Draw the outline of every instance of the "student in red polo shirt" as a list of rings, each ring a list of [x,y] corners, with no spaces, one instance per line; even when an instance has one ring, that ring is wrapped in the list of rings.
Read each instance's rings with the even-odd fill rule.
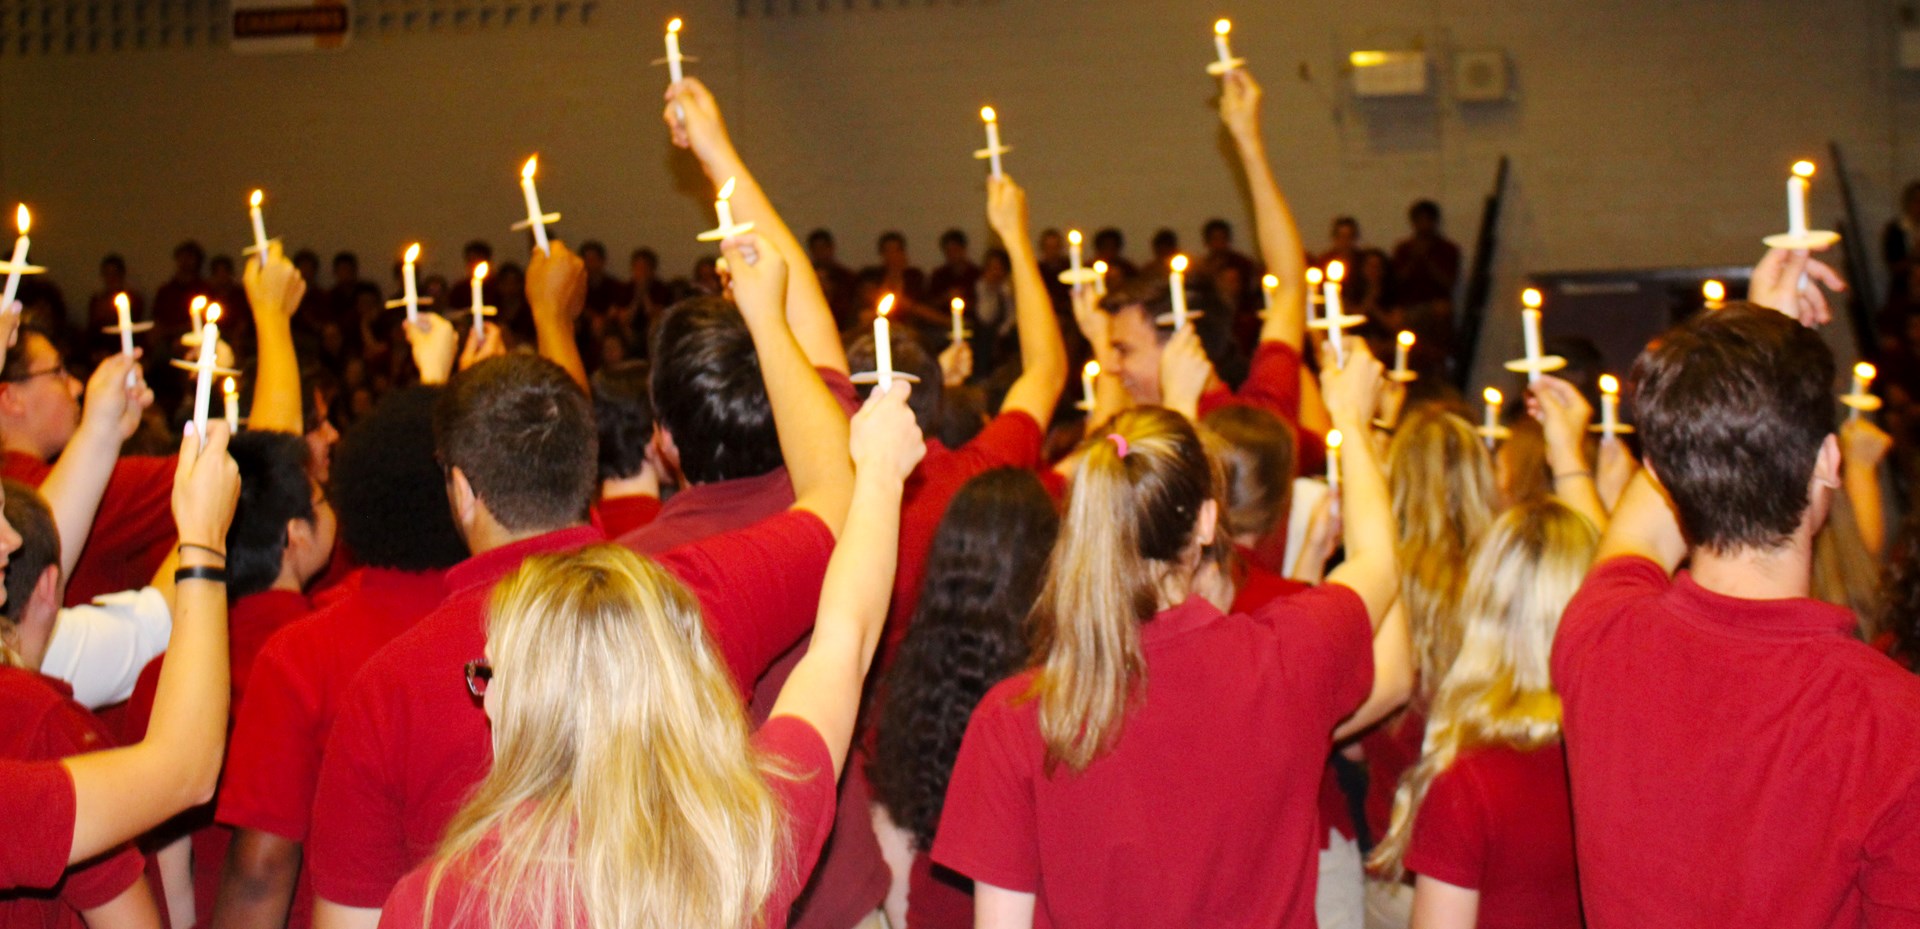
[[[1322,833],[1316,798],[1331,732],[1367,697],[1373,670],[1373,635],[1395,595],[1393,534],[1385,484],[1368,442],[1353,442],[1342,471],[1347,560],[1320,589],[1271,602],[1252,615],[1220,613],[1232,592],[1225,561],[1231,542],[1221,527],[1218,474],[1190,423],[1165,409],[1139,408],[1121,414],[1087,442],[1076,470],[1058,548],[1036,610],[1034,668],[993,688],[972,716],[948,790],[933,860],[974,879],[977,927],[1215,925],[1313,926],[1315,863]],[[1356,339],[1343,369],[1326,364],[1326,395],[1335,426],[1363,436],[1377,407],[1382,368]]]
[[[346,435],[334,460],[329,496],[337,512],[340,542],[353,551],[363,566],[345,580],[331,604],[273,634],[257,657],[236,724],[220,793],[217,821],[234,829],[213,918],[224,929],[304,929],[311,922],[312,894],[301,868],[301,845],[307,838],[322,750],[347,684],[369,657],[440,603],[444,572],[467,554],[446,504],[443,475],[433,457],[432,412],[440,390],[421,386],[388,395]]]
[[[1920,725],[1920,680],[1853,638],[1850,613],[1809,599],[1811,540],[1841,484],[1841,453],[1835,436],[1834,361],[1819,334],[1768,306],[1788,306],[1810,315],[1799,281],[1803,268],[1825,281],[1833,276],[1801,253],[1772,253],[1755,272],[1754,304],[1738,303],[1694,318],[1662,335],[1635,363],[1636,411],[1646,466],[1617,505],[1592,571],[1561,622],[1552,657],[1553,684],[1561,693],[1584,913],[1594,929],[1653,926],[1906,926],[1920,923],[1920,744],[1905,736]]]
[[[454,378],[434,417],[437,455],[446,468],[455,521],[474,556],[448,572],[448,600],[368,661],[349,687],[323,760],[310,844],[318,928],[371,927],[395,882],[432,853],[450,817],[490,766],[486,719],[453,672],[484,648],[483,610],[490,589],[529,556],[576,549],[604,538],[583,521],[595,487],[595,439],[586,398],[559,367],[541,359],[511,355],[478,365]],[[763,377],[792,389],[768,392],[796,498],[795,507],[753,526],[668,551],[655,559],[699,597],[708,630],[740,693],[805,632],[852,482],[845,450],[846,418],[786,328],[783,306],[785,271],[779,251],[746,237],[726,243],[740,312],[753,333]]]
[[[857,477],[845,528],[824,580],[812,647],[791,678],[770,720],[751,735],[724,658],[701,631],[700,603],[672,574],[622,548],[603,544],[570,554],[534,556],[500,584],[491,599],[484,656],[466,665],[467,681],[493,723],[495,765],[450,823],[441,851],[402,880],[386,906],[381,925],[450,927],[604,925],[783,926],[831,826],[836,776],[843,765],[885,611],[903,481],[923,450],[901,383],[854,418],[851,446]]]
[[[1408,871],[1418,875],[1412,903],[1413,922],[1434,929],[1579,929],[1581,922],[1564,755],[1560,745],[1560,705],[1549,680],[1548,659],[1559,620],[1590,564],[1598,533],[1587,519],[1560,502],[1539,499],[1504,512],[1475,550],[1460,614],[1466,623],[1462,649],[1433,700],[1424,755],[1399,785],[1392,826],[1375,851],[1370,867],[1394,881]]]
[[[659,469],[652,455],[654,420],[648,389],[649,364],[643,360],[626,360],[601,368],[591,378],[594,418],[599,440],[599,491],[595,507],[602,529],[611,537],[619,537],[649,524],[661,510]]]

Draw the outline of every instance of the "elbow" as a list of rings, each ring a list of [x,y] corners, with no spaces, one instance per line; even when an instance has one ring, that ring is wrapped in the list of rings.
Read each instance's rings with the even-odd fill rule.
[[[1379,702],[1386,715],[1396,711],[1407,704],[1412,697],[1414,686],[1414,677],[1410,662],[1396,662],[1388,671],[1386,678],[1380,682]]]

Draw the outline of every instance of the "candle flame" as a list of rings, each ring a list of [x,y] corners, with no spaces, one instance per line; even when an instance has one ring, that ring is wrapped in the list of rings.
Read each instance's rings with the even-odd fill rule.
[[[666,29],[670,33],[676,33],[681,30],[683,26],[682,18],[676,17],[669,22]]]
[[[895,302],[895,295],[890,293],[883,296],[878,306],[878,315],[882,317],[887,317]]]
[[[1265,289],[1274,289],[1278,287],[1280,282],[1278,277],[1269,273],[1263,277],[1262,284]]]
[[[726,183],[721,187],[717,195],[717,199],[722,201],[729,200],[735,189],[737,180],[737,177],[730,177]]]
[[[1856,377],[1866,381],[1871,381],[1877,376],[1877,370],[1873,364],[1864,361],[1857,364],[1854,368],[1854,373]]]
[[[474,267],[473,276],[476,280],[484,280],[489,274],[490,267],[488,261],[481,261]]]
[[[981,109],[980,113],[983,121],[988,123],[995,122],[997,118],[996,112],[992,106],[986,106]]]
[[[951,299],[950,307],[953,313],[957,315],[963,311],[965,304],[965,300],[957,296]]]
[[[1068,241],[1074,245],[1080,245],[1083,241],[1083,234],[1077,229],[1073,229],[1068,232]]]
[[[1175,255],[1170,262],[1170,267],[1173,273],[1178,274],[1184,274],[1188,267],[1188,260],[1186,256],[1182,255]]]
[[[1411,331],[1404,330],[1398,333],[1397,342],[1400,346],[1411,348],[1415,343],[1416,339],[1415,334]]]
[[[196,312],[203,311],[207,305],[208,299],[204,296],[195,295],[190,302],[190,309]]]
[[[223,393],[230,395],[237,394],[237,385],[235,379],[230,376],[224,379],[223,388]]]
[[[1717,280],[1708,280],[1703,284],[1702,291],[1704,298],[1709,301],[1718,302],[1724,300],[1726,295],[1726,289],[1724,284]]]
[[[1489,387],[1483,391],[1483,397],[1487,405],[1496,407],[1500,405],[1503,399],[1502,394],[1497,388]]]
[[[1325,273],[1326,280],[1336,283],[1343,281],[1346,269],[1343,262],[1336,260],[1328,263]]]
[[[1314,267],[1309,267],[1305,274],[1307,282],[1310,286],[1319,286],[1324,280],[1324,273],[1320,268]]]
[[[1084,376],[1090,379],[1098,376],[1101,371],[1101,367],[1097,361],[1090,361],[1083,367]]]
[[[1219,35],[1224,36],[1229,34],[1231,30],[1231,24],[1230,20],[1223,18],[1214,23],[1214,31]]]
[[[16,213],[16,222],[18,230],[21,235],[25,235],[29,230],[31,219],[30,213],[27,207],[22,203],[17,206]]]
[[[256,208],[262,206],[264,195],[261,189],[256,189],[251,192],[249,200],[250,206]]]
[[[1342,446],[1344,439],[1342,432],[1338,429],[1330,429],[1326,436],[1326,446],[1329,451],[1337,450]]]
[[[1103,260],[1096,260],[1093,264],[1093,268],[1095,272],[1103,276],[1107,274],[1109,265]]]
[[[420,243],[414,243],[409,247],[405,253],[404,259],[405,263],[411,264],[416,262],[421,249]]]
[[[1793,174],[1801,178],[1811,178],[1815,173],[1816,167],[1812,161],[1802,160],[1796,162],[1792,167]]]
[[[1532,288],[1527,288],[1523,291],[1522,298],[1523,306],[1528,309],[1537,310],[1542,306],[1543,300],[1542,294],[1538,289]]]
[[[130,300],[128,294],[121,292],[114,297],[114,303],[117,309],[122,312],[130,312]]]
[[[222,315],[222,309],[220,304],[211,302],[206,307],[205,323],[210,324],[214,324],[218,322]]]
[[[537,154],[529,157],[522,167],[521,174],[522,178],[530,180],[534,177],[537,169]]]
[[[1619,383],[1616,377],[1610,374],[1604,374],[1599,377],[1599,388],[1603,394],[1612,395],[1617,395],[1619,392]]]

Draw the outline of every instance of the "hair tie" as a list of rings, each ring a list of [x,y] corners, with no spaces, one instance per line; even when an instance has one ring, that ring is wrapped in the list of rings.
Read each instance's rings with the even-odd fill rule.
[[[1117,454],[1119,458],[1124,459],[1130,454],[1130,447],[1126,438],[1118,433],[1110,433],[1105,437],[1112,441],[1116,448]]]

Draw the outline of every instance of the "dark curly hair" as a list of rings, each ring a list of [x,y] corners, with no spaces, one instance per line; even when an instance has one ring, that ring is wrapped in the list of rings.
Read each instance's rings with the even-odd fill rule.
[[[432,426],[435,407],[443,388],[415,385],[389,394],[347,431],[333,455],[329,496],[335,507],[341,540],[361,564],[371,567],[411,572],[446,569],[467,557],[467,547],[454,522],[446,496],[446,477],[436,459]]]
[[[1030,471],[1006,468],[985,472],[967,483],[950,502],[927,558],[927,572],[910,629],[884,681],[884,700],[877,725],[875,757],[867,768],[875,796],[897,824],[911,833],[917,849],[930,849],[937,828],[950,775],[973,709],[990,688],[1025,665],[1028,649],[1024,622],[1036,599],[1059,527],[1059,513],[1037,477]]]

